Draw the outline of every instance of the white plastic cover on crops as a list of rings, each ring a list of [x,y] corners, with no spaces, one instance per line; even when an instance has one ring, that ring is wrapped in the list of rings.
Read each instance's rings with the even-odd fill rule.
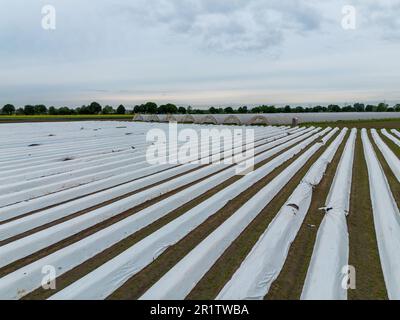
[[[368,169],[370,192],[377,240],[382,268],[388,294],[390,299],[400,299],[400,213],[386,177],[372,146],[365,129],[362,129],[362,136],[363,146]]]
[[[244,177],[206,200],[136,244],[121,254],[53,296],[52,299],[104,299],[121,286],[131,277],[152,262],[159,256],[169,247],[176,243],[196,228],[208,218],[220,210],[229,201],[248,188],[278,167],[283,163],[293,157],[300,152],[320,136],[325,134],[331,129],[327,129],[319,133],[317,133],[290,149],[256,170],[251,174]]]
[[[217,184],[234,175],[236,171],[232,168],[229,172],[223,172],[176,194],[121,221],[73,244],[10,274],[0,280],[0,295],[15,299],[21,297],[21,291],[25,295],[40,285],[41,269],[43,265],[52,265],[57,266],[58,273],[63,273],[74,267],[110,246],[158,219],[173,209],[178,207],[195,196],[207,191],[212,184]],[[118,201],[110,205],[52,227],[17,241],[11,243],[0,250],[0,254],[9,262],[31,253],[47,245],[51,242],[75,233],[79,230],[92,224],[101,216],[115,215],[120,205]],[[260,153],[255,158],[255,162],[258,163],[316,133],[318,129],[311,128],[304,130],[294,130],[290,136],[285,136],[269,142],[256,148]],[[222,204],[242,191],[244,185],[250,186],[254,181],[254,176],[234,186],[216,198],[214,203]],[[279,166],[286,157],[292,157],[317,137],[312,137],[280,156],[273,162],[274,166],[264,166],[264,170],[272,171],[274,167]],[[11,260],[8,252],[18,252]],[[199,212],[203,212],[202,207],[198,207]],[[17,288],[24,288],[24,290],[14,290]],[[261,173],[258,179],[262,177]],[[206,168],[204,170],[211,170]]]
[[[291,164],[281,173],[263,188],[229,218],[177,264],[140,298],[143,299],[151,300],[155,299],[184,299],[229,246],[244,230],[282,189],[287,183],[304,165],[312,156],[319,149],[332,137],[336,130],[332,130],[319,142],[313,145]]]
[[[224,287],[217,297],[217,299],[224,300],[261,300],[268,292],[272,284],[277,278],[284,264],[291,245],[295,238],[301,226],[308,211],[312,198],[313,188],[321,182],[327,167],[331,162],[346,134],[347,129],[343,129],[336,139],[329,146],[319,159],[313,165],[289,198],[272,221],[241,265]]]
[[[357,130],[353,129],[347,142],[336,172],[324,209],[325,215],[319,228],[312,256],[303,289],[301,299],[306,300],[347,300],[347,281],[344,280],[348,274],[349,241],[348,237],[347,220],[346,218],[349,213],[354,153]]]

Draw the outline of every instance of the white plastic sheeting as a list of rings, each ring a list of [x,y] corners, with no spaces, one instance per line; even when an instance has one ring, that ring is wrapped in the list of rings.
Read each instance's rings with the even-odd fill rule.
[[[322,136],[332,129],[328,128],[316,134],[275,158],[252,173],[246,176],[214,195],[176,219],[158,230],[119,255],[63,290],[51,297],[51,299],[104,299],[126,282],[131,277],[144,268],[158,257],[169,247],[176,243],[196,228],[207,219],[223,207],[232,199],[278,167],[283,163],[296,155],[318,137]]]
[[[400,138],[400,132],[398,130],[394,129],[390,130],[399,138]]]
[[[79,216],[75,218],[33,234],[0,247],[0,267],[12,262],[79,232],[94,225],[111,218],[131,208],[168,192],[178,187],[192,182],[196,174],[199,179],[207,175],[222,169],[224,166],[218,165],[214,167],[207,168],[200,173],[196,172],[190,175],[189,178],[185,176],[172,181],[167,182],[108,205]],[[71,214],[79,208],[87,204],[79,200],[77,202],[67,203],[60,209],[59,207],[50,209],[46,212],[22,219],[22,222],[18,220],[2,226],[4,236],[7,237],[34,227],[37,225],[36,220],[44,223],[49,222],[53,214],[59,218],[64,215]],[[271,150],[266,154],[272,155],[282,149],[297,142],[306,136],[310,135],[313,131],[310,132],[289,141]],[[259,147],[260,148],[268,149],[282,141],[276,141]],[[235,175],[236,171],[232,171],[229,176]],[[286,141],[285,137],[281,140]],[[217,182],[222,182],[218,179]]]
[[[371,134],[376,144],[383,155],[389,166],[393,172],[399,182],[400,182],[400,161],[399,159],[394,153],[384,142],[380,137],[376,130],[372,128],[371,133]]]
[[[386,129],[382,129],[382,134],[388,138],[394,143],[398,146],[400,147],[400,140],[394,136],[392,134],[388,133]],[[392,132],[396,133],[396,130],[392,131]]]
[[[171,177],[171,173],[175,173],[176,169],[171,169],[178,165],[160,166],[148,166],[132,172],[126,170],[126,168],[121,168],[121,173],[117,173],[111,177],[85,184],[69,189],[60,191],[56,193],[52,193],[27,201],[21,202],[1,208],[0,222],[22,215],[26,213],[77,198],[89,194],[117,186],[140,178],[144,179],[143,182],[152,181],[157,182],[156,176],[161,179]],[[289,134],[293,134],[292,138],[302,133],[309,131],[309,129],[303,130],[274,130],[265,130],[263,134],[257,132],[255,145],[281,138]],[[3,204],[10,203],[29,197],[30,193],[20,192],[12,195],[0,197],[4,201]],[[53,189],[48,186],[33,188],[34,192],[38,190],[42,193]],[[126,192],[136,191],[134,189],[129,191],[129,186],[122,187],[118,190],[127,190]],[[181,166],[178,170],[185,171],[185,166]],[[153,177],[142,178],[150,173]],[[74,179],[75,182],[79,183],[80,179]],[[134,181],[133,183],[135,187],[138,184]],[[220,149],[214,151],[219,154]],[[265,135],[262,140],[260,135]],[[63,182],[61,179],[59,184]],[[35,180],[37,184],[39,180]],[[143,187],[147,186],[144,183]]]
[[[346,218],[349,213],[353,163],[357,130],[353,129],[347,142],[326,202],[325,215],[318,231],[315,245],[301,296],[301,300],[347,300],[347,289],[343,284],[344,277],[347,276],[347,271],[349,252],[349,244],[347,224]]]
[[[76,212],[135,191],[155,183],[200,167],[201,164],[193,164],[189,163],[160,172],[154,167],[154,174],[141,178],[137,175],[142,171],[130,172],[118,175],[93,183],[57,193],[44,196],[39,198],[8,206],[1,209],[2,213],[0,217],[0,221],[4,221],[8,219],[17,217],[31,211],[36,210],[69,200],[98,191],[105,190],[73,201],[41,212],[32,217],[28,217],[12,223],[0,226],[0,241],[6,238],[6,229],[9,225],[24,224],[34,227],[38,225],[32,222],[36,219],[42,219],[41,222],[44,223],[43,217],[47,215],[49,222]],[[274,133],[254,143],[254,152],[260,152],[279,143],[291,139],[287,136],[289,132]],[[308,131],[301,131],[297,133],[292,132],[291,138],[296,137]],[[233,154],[241,153],[242,147],[231,149]],[[226,152],[221,149],[215,153]]]
[[[8,275],[0,280],[0,297],[5,297],[9,299],[18,299],[40,286],[40,282],[43,275],[41,271],[43,266],[48,265],[56,266],[58,276],[89,259],[109,247],[141,229],[189,201],[236,174],[235,168],[226,170],[151,206],[117,223],[31,264]],[[213,213],[214,206],[224,204],[237,195],[246,187],[250,186],[278,166],[288,157],[293,156],[322,133],[318,133],[281,155],[271,163],[259,169],[256,175],[249,175],[216,196],[205,203],[192,210],[192,214],[187,214],[186,219],[180,218],[181,223],[176,226],[177,222],[171,225],[171,229],[174,226],[184,235],[189,232]],[[11,258],[10,253],[22,248],[23,256],[49,245],[50,241],[57,241],[68,233],[72,234],[77,232],[84,220],[92,221],[104,212],[111,216],[121,209],[113,204],[95,211],[84,218],[81,217],[42,231],[0,248],[0,253],[8,263],[22,255],[19,253]],[[302,131],[290,137],[271,142],[268,147],[264,146],[268,151],[261,153],[255,157],[255,164],[265,160],[290,146],[315,133],[318,128],[301,135]],[[153,255],[161,254],[157,240],[153,245],[155,253],[148,251],[152,244],[151,239],[143,249],[138,245],[134,247],[141,252],[145,252],[149,255],[141,254],[142,260],[138,261],[139,265],[149,263],[153,260]],[[171,241],[171,237],[180,237],[176,231],[169,237],[159,230],[154,239],[160,239],[164,236]],[[182,225],[182,220],[187,223]],[[161,248],[167,248],[161,244]]]
[[[383,273],[389,298],[399,300],[400,298],[400,213],[390,188],[389,184],[372,146],[365,129],[362,129],[362,139],[368,170],[370,190],[376,234]]]
[[[275,178],[263,188],[203,241],[176,265],[140,298],[149,300],[158,299],[184,299],[218,259],[231,244],[245,229],[280,191],[297,172],[301,169],[314,153],[324,145],[327,139],[331,138],[335,131],[331,131],[323,142],[316,143]]]
[[[343,129],[336,139],[329,146],[317,161],[313,165],[289,198],[272,221],[241,265],[219,294],[216,299],[225,300],[261,300],[268,292],[272,284],[277,278],[283,267],[291,245],[295,238],[301,226],[308,211],[312,198],[313,190],[321,181],[328,165],[332,160],[344,138],[348,129]]]

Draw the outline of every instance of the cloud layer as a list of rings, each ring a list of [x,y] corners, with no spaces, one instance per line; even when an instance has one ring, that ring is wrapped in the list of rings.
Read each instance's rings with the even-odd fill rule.
[[[94,1],[68,0],[51,0],[57,12],[57,30],[48,32],[41,28],[41,9],[48,1],[0,0],[1,7],[0,16],[0,104],[11,102],[17,104],[36,103],[80,105],[94,99],[107,103],[125,103],[132,105],[146,100],[169,101],[187,105],[281,103],[322,103],[400,99],[400,58],[400,0],[334,0],[330,1],[308,0],[131,0],[100,0]],[[342,7],[349,4],[355,6],[357,14],[357,30],[345,30],[341,27]]]

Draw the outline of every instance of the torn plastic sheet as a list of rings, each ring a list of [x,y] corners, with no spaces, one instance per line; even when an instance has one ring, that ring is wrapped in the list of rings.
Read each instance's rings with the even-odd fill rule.
[[[317,142],[306,151],[275,178],[258,192],[229,218],[196,247],[168,272],[140,298],[145,300],[172,299],[177,300],[184,299],[207,272],[224,252],[232,243],[259,214],[268,204],[282,189],[287,183],[306,163],[325,143],[326,140],[331,138],[335,131],[331,131],[321,142]]]
[[[126,282],[131,277],[144,268],[153,261],[169,247],[175,244],[196,228],[207,219],[223,207],[232,199],[261,179],[288,160],[300,152],[316,139],[332,129],[328,128],[305,140],[289,150],[283,153],[255,171],[239,180],[216,194],[158,230],[119,255],[55,295],[50,299],[104,299]]]
[[[365,129],[362,129],[362,138],[365,156],[367,164],[368,170],[370,190],[377,241],[382,268],[388,295],[390,299],[400,300],[400,213],[381,165],[374,151]]]
[[[314,248],[301,296],[301,300],[347,300],[347,289],[343,284],[343,280],[347,273],[343,273],[344,268],[348,267],[349,245],[347,222],[346,218],[349,213],[351,188],[352,184],[352,175],[357,129],[352,129],[350,136],[346,144],[327,198],[325,210],[325,215],[318,231]]]
[[[310,205],[312,198],[313,188],[320,183],[328,165],[332,160],[344,138],[348,130],[344,128],[336,139],[331,143],[322,155],[313,165],[265,231],[241,265],[216,298],[222,300],[262,300],[268,292],[272,284],[278,277],[283,267],[291,245],[295,238],[303,222]]]

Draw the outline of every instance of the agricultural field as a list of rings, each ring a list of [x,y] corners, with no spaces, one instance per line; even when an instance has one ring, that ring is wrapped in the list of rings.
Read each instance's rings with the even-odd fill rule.
[[[130,114],[121,115],[117,114],[102,114],[98,115],[0,115],[0,123],[13,123],[30,122],[28,123],[35,122],[51,122],[80,121],[86,121],[90,120],[95,121],[111,120],[130,121],[134,115]]]
[[[295,127],[283,126],[252,126],[255,142],[229,147],[213,144],[208,153],[184,164],[170,162],[150,164],[146,153],[155,144],[145,139],[150,129],[169,130],[168,123],[101,121],[81,122],[0,124],[0,299],[55,300],[94,299],[192,300],[205,299],[236,300],[248,299],[261,300],[311,299],[344,300],[375,299],[400,299],[400,129],[395,126],[351,126],[330,124]],[[242,154],[242,162],[248,160],[246,151],[254,146],[254,171],[245,175],[237,174],[240,163],[218,162],[204,163],[197,160],[222,155],[224,160]],[[232,132],[246,126],[226,126],[179,124],[177,130],[190,129],[200,133],[204,128],[225,129]],[[173,148],[164,147],[168,155],[177,153],[182,143]]]

